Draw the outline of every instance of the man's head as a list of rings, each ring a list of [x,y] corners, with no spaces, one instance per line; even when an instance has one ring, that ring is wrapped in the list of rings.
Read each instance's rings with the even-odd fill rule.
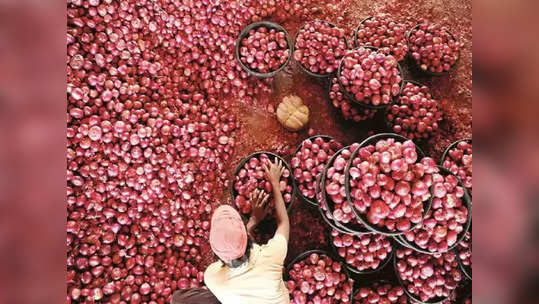
[[[248,243],[247,232],[240,215],[234,208],[228,205],[222,205],[215,210],[211,219],[210,238],[210,244],[213,251],[224,263],[230,267],[237,267],[244,263],[248,259],[249,253],[247,252],[249,248]]]

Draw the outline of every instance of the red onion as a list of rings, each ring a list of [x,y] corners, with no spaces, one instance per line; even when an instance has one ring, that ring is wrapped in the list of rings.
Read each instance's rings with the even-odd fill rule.
[[[449,297],[452,291],[456,288],[462,277],[455,254],[451,251],[446,253],[430,255],[416,252],[411,249],[400,249],[396,251],[397,258],[396,267],[398,275],[406,289],[419,300],[425,302],[431,299],[440,297],[444,298]]]
[[[323,171],[328,161],[336,151],[342,148],[342,144],[333,139],[319,137],[312,139],[307,139],[303,141],[300,148],[291,160],[290,165],[300,193],[305,197],[312,200],[315,196],[315,190],[318,177]]]
[[[449,150],[443,162],[442,166],[450,171],[458,177],[466,188],[468,189],[470,194],[472,193],[472,143],[467,141],[463,141],[459,141],[456,146]]]
[[[368,287],[363,287],[359,289],[354,299],[353,304],[369,304],[373,303],[388,304],[407,304],[408,302],[407,297],[404,292],[403,288],[400,286],[392,286],[386,283],[375,283]]]
[[[415,140],[420,140],[429,138],[438,131],[438,124],[442,117],[442,113],[438,106],[438,102],[431,97],[428,87],[424,86],[419,86],[408,81],[404,87],[401,94],[396,103],[392,105],[388,110],[387,121],[391,125],[394,132],[410,139]]]
[[[389,257],[392,250],[391,241],[383,235],[379,234],[369,233],[357,235],[339,233],[339,232],[333,229],[331,233],[333,244],[337,249],[338,255],[349,265],[358,271],[362,272],[375,270],[382,266]]]
[[[389,104],[395,96],[399,94],[402,80],[396,59],[392,56],[366,48],[360,48],[349,52],[342,58],[342,67],[339,76],[339,81],[343,88],[358,102],[373,106],[379,106]]]
[[[449,32],[448,28],[430,22],[425,20],[417,27],[412,29],[409,40],[409,48],[413,58],[419,66],[421,70],[438,73],[448,72],[456,63],[459,57],[461,45]]]
[[[376,110],[364,108],[347,99],[343,94],[338,83],[337,78],[333,78],[331,84],[329,98],[332,103],[334,107],[341,110],[344,119],[347,120],[353,119],[352,120],[357,122],[368,119],[372,118],[376,114]]]
[[[339,262],[335,261],[324,254],[313,253],[305,259],[294,264],[288,272],[289,278],[286,282],[287,287],[291,297],[291,304],[320,303],[351,303],[353,280],[347,278],[347,277]]]
[[[300,28],[296,37],[294,48],[294,59],[302,65],[307,70],[315,74],[322,75],[326,75],[334,73],[338,69],[339,61],[344,55],[347,48],[344,30],[324,21],[315,20],[307,23]]]
[[[431,208],[426,214],[420,228],[405,232],[404,235],[407,241],[412,242],[420,248],[424,249],[430,252],[444,252],[455,246],[459,237],[464,230],[464,226],[468,220],[468,214],[469,210],[463,201],[464,190],[458,184],[458,179],[452,174],[444,176],[435,172],[432,176],[433,197]]]
[[[359,25],[356,34],[356,46],[372,46],[377,48],[382,52],[393,56],[398,61],[403,60],[408,50],[408,46],[406,40],[406,25],[399,23],[389,14],[384,14],[382,13],[367,19]]]
[[[356,156],[353,160],[349,171],[350,177],[350,194],[353,205],[360,214],[364,214],[368,222],[374,226],[381,227],[390,231],[408,231],[422,221],[424,204],[430,197],[429,187],[431,182],[430,176],[436,169],[434,161],[429,158],[423,158],[419,163],[416,148],[413,142],[409,140],[403,143],[397,142],[392,138],[379,140],[373,145],[368,145],[359,149]]]
[[[274,29],[269,29],[263,26],[258,27],[258,28],[250,30],[247,36],[240,41],[240,61],[251,70],[261,73],[269,73],[275,71],[285,64],[289,56],[289,48],[285,32]]]
[[[251,211],[251,204],[249,200],[249,195],[256,189],[260,189],[271,195],[272,193],[272,187],[265,175],[262,165],[265,164],[269,164],[270,161],[275,162],[266,154],[263,153],[250,158],[245,162],[244,167],[240,169],[235,177],[234,188],[237,194],[234,200],[236,206],[240,212],[246,215],[249,215]],[[285,169],[280,180],[280,190],[283,195],[285,205],[292,203],[293,184],[289,184],[290,171]],[[268,201],[273,207],[274,205],[273,197]],[[270,213],[273,214],[274,207]]]

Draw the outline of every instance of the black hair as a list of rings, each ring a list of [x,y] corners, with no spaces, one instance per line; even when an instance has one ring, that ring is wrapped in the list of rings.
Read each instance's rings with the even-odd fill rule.
[[[242,265],[247,262],[248,262],[250,256],[250,252],[252,245],[252,243],[250,239],[248,239],[245,252],[243,256],[239,258],[233,260],[228,263],[220,259],[225,265],[231,268],[236,268]]]

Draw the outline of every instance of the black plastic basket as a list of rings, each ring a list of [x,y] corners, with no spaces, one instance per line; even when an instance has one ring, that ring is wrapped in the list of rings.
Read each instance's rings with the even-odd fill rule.
[[[320,74],[314,73],[310,71],[306,68],[299,62],[296,61],[301,70],[308,75],[317,78],[327,78],[332,76],[335,75],[335,71],[331,73],[327,74]],[[319,20],[317,19],[303,24],[298,30],[294,38],[294,50],[296,47],[296,43],[299,32],[304,28],[306,24],[317,22],[325,23],[329,25],[334,28],[334,27],[338,27],[336,25],[330,22],[323,20]],[[346,37],[344,37],[345,44],[346,46],[348,45],[346,39]]]
[[[283,27],[278,24],[268,21],[261,21],[259,22],[251,23],[241,32],[237,39],[235,47],[235,55],[238,62],[242,69],[249,74],[259,78],[268,78],[274,76],[288,65],[293,54],[293,45],[291,41],[290,37],[288,33]],[[285,38],[288,44],[289,56],[286,62],[280,66],[277,70],[271,72],[265,73],[260,73],[252,70],[243,63],[240,59],[240,51],[241,41],[246,38],[250,30],[259,28],[260,27],[265,27],[269,29],[274,29],[285,33]]]
[[[440,166],[437,166],[443,176],[452,175],[458,180],[458,185],[462,187],[464,191],[463,199],[464,203],[468,209],[468,214],[467,221],[465,225],[463,230],[459,235],[456,242],[450,248],[449,246],[447,251],[450,251],[457,247],[459,243],[463,240],[467,231],[468,231],[472,221],[472,208],[471,199],[466,189],[460,180],[448,170]],[[410,242],[402,235],[400,235],[393,237],[400,243],[407,247],[419,252],[426,254],[434,254],[440,252],[431,252],[418,246],[417,244]]]
[[[319,187],[327,209],[329,214],[332,214],[334,205],[333,201],[328,197],[325,189],[325,185],[326,175],[328,170],[332,165],[335,160],[341,153],[345,149],[349,149],[350,145],[341,149],[334,154],[327,163],[321,178]],[[357,234],[366,233],[370,232],[366,227],[360,224],[342,223],[338,221],[333,218],[331,218],[334,222],[336,226],[338,226],[348,234]],[[347,168],[345,166],[345,173],[347,172]],[[355,209],[351,206],[353,211]]]
[[[384,227],[380,227],[370,224],[364,214],[362,214],[357,210],[352,202],[350,191],[350,176],[349,171],[352,165],[353,160],[357,155],[359,149],[369,145],[374,144],[378,141],[384,139],[392,138],[399,142],[403,142],[409,140],[409,139],[400,135],[392,133],[381,133],[372,136],[363,141],[358,148],[352,154],[346,166],[345,184],[348,203],[350,204],[354,213],[361,223],[370,231],[390,236],[396,236],[404,233],[401,231],[391,231]],[[430,210],[432,199],[432,186],[430,189],[431,194],[431,198],[424,202],[425,203],[424,207],[423,216]],[[423,151],[416,145],[416,151],[419,159],[423,158],[425,155]],[[410,228],[412,230],[420,226],[420,223]]]
[[[405,293],[408,297],[409,301],[409,303],[411,299],[419,304],[441,304],[445,301],[450,298],[452,294],[457,289],[454,289],[448,297],[437,297],[433,298],[428,301],[424,302],[408,291],[408,290],[405,283],[401,277],[398,271],[397,265],[397,256],[396,251],[400,248],[394,248],[393,263],[395,274],[400,285],[402,286]]]
[[[335,261],[341,263],[341,268],[345,274],[347,279],[351,279],[351,275],[348,269],[333,253],[317,249],[309,250],[300,254],[290,262],[286,265],[285,270],[283,274],[283,280],[286,282],[289,278],[289,271],[295,263],[299,262],[308,258],[311,254],[316,253],[320,255],[326,255]],[[352,298],[355,293],[354,290],[354,284],[352,284],[350,296],[350,303],[352,303]]]
[[[358,101],[353,95],[348,92],[342,84],[339,76],[341,73],[344,60],[343,60],[346,55],[341,60],[338,69],[337,78],[342,94],[346,96],[346,98],[356,104],[368,109],[383,109],[389,106],[395,102],[399,98],[403,88],[404,83],[404,79],[401,80],[399,92],[396,96],[394,96],[388,104],[383,104],[375,106]],[[403,69],[399,62],[397,62],[397,67],[402,79],[404,76]],[[375,51],[379,49],[374,47],[368,46],[362,46],[361,48],[369,49]],[[351,50],[348,52],[353,52],[359,48],[355,48],[357,49]]]
[[[326,211],[323,210],[321,206],[321,202],[319,202],[318,209],[321,215],[321,216],[324,220],[331,228],[336,230],[340,232],[341,233],[350,233],[349,231],[345,230],[339,226],[337,226],[334,220],[326,215]],[[323,174],[324,173],[320,174],[320,175],[316,184],[316,192],[319,193],[320,189],[320,181]],[[324,205],[325,204],[325,200],[323,197],[324,201]]]
[[[314,141],[314,139],[319,138],[323,138],[326,142],[331,140],[334,138],[333,137],[326,135],[315,135],[310,137],[309,137],[302,141],[297,147],[295,151],[295,155],[298,155],[297,154],[303,145],[303,143],[307,140],[308,140]],[[297,192],[300,197],[309,205],[314,206],[319,206],[319,203],[317,199],[315,193],[315,197],[311,199],[312,198],[305,197],[297,188]],[[299,183],[296,179],[295,182],[296,188],[299,184]],[[317,183],[318,179],[319,178],[316,178],[315,183]]]
[[[412,52],[410,46],[410,37],[412,32],[418,28],[421,24],[417,24],[407,32],[406,38],[408,46],[408,55],[410,59],[413,63],[416,69],[417,70],[422,73],[426,75],[433,76],[445,76],[454,71],[456,67],[459,64],[460,60],[460,51],[457,59],[449,71],[447,71],[439,73],[421,69],[420,66],[417,61],[413,58],[411,54]],[[449,35],[456,41],[458,41],[454,35],[450,31],[446,30]]]
[[[394,247],[393,242],[392,242],[390,237],[388,237],[391,243],[392,250],[391,251],[387,256],[385,260],[381,262],[378,268],[371,270],[367,270],[361,271],[352,266],[347,263],[346,263],[345,259],[341,257],[338,253],[338,248],[334,245],[333,240],[333,236],[331,235],[331,231],[329,231],[328,234],[328,238],[331,244],[334,254],[349,271],[357,275],[365,275],[377,273],[379,272],[386,267],[394,254]],[[375,234],[373,233],[367,233],[370,234]]]
[[[270,152],[263,151],[259,151],[251,154],[246,157],[240,161],[236,168],[234,172],[234,177],[233,175],[234,180],[231,184],[231,192],[233,201],[233,205],[236,209],[235,201],[236,195],[237,197],[237,192],[234,188],[235,182],[235,178],[248,160],[253,157],[255,157],[262,154],[266,154],[271,157],[277,158],[281,160],[283,164],[290,173],[288,179],[289,183],[292,187],[292,198],[291,202],[287,205],[287,212],[289,213],[294,203],[294,199],[296,195],[296,189],[295,182],[293,177],[291,168],[285,160],[278,155]],[[240,212],[241,215],[245,220],[246,216]]]

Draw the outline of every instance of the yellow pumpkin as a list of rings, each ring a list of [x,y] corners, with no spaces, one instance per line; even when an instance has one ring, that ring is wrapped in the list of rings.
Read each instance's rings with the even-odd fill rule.
[[[303,104],[301,98],[295,95],[291,95],[283,98],[282,102],[278,106],[276,113],[278,121],[287,129],[293,131],[297,131],[301,129],[306,126],[309,121],[309,110],[307,106]]]

